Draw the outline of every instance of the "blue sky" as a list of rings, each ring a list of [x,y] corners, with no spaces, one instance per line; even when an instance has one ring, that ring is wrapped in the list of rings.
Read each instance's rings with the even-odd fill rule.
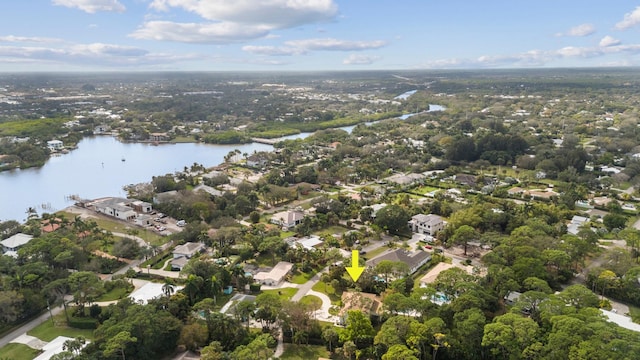
[[[202,71],[379,70],[514,68],[617,66],[640,66],[640,4],[621,0],[502,1],[444,0],[72,0],[16,0],[4,2],[0,16],[0,72],[23,71],[152,71],[165,70]]]

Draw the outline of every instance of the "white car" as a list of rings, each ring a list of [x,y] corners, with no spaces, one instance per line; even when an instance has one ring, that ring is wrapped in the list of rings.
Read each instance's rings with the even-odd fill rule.
[[[184,220],[180,220],[176,222],[176,225],[182,227],[186,225],[186,221]]]

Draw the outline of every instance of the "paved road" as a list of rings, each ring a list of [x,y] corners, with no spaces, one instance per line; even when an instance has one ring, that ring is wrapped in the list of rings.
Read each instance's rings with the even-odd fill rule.
[[[42,323],[49,320],[51,314],[47,311],[42,314],[36,318],[24,324],[18,328],[11,332],[0,338],[0,349],[6,345],[14,340]],[[62,305],[51,309],[51,312],[54,316],[60,313],[63,309]]]
[[[323,273],[328,271],[328,266],[320,271],[316,274],[304,284],[298,286],[298,290],[296,294],[291,298],[291,301],[300,301],[301,298],[305,296],[320,279],[322,274]]]

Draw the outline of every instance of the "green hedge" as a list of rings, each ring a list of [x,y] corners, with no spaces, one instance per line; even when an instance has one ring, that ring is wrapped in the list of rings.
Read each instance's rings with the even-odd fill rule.
[[[74,328],[83,329],[90,329],[92,330],[97,328],[98,322],[97,320],[89,317],[73,317],[69,319],[69,326]]]

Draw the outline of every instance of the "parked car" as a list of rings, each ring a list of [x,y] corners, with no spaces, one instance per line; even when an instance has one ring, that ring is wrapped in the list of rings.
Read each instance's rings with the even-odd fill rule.
[[[432,249],[434,248],[430,245],[425,245],[424,247],[427,249]]]
[[[180,220],[176,222],[176,225],[182,227],[186,225],[186,221],[184,220]]]

